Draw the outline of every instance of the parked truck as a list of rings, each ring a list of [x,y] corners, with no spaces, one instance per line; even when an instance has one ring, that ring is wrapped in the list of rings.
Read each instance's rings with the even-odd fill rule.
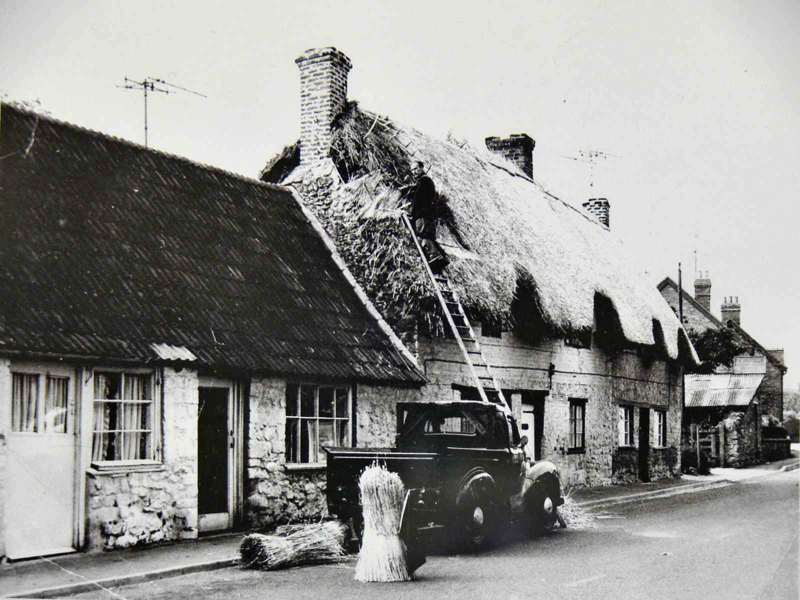
[[[521,437],[514,417],[502,405],[477,401],[398,403],[396,443],[394,448],[327,448],[327,500],[329,513],[350,524],[356,535],[360,531],[361,519],[358,479],[364,468],[377,461],[400,476],[409,492],[403,526],[413,528],[415,536],[433,529],[447,528],[448,536],[473,549],[482,548],[504,522],[515,521],[536,532],[553,527],[557,521],[563,525],[557,511],[563,500],[558,470],[552,463],[545,461],[530,463],[524,450],[528,438]]]

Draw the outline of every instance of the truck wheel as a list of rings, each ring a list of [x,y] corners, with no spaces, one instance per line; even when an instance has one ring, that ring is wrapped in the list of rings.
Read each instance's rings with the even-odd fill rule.
[[[532,536],[538,536],[553,529],[558,520],[557,506],[557,502],[560,497],[558,486],[551,482],[543,482],[542,484],[538,484],[528,497],[528,514],[530,518],[530,530]]]
[[[471,499],[460,507],[457,517],[453,526],[455,530],[455,537],[466,550],[475,552],[486,548],[489,544],[496,525],[496,514],[494,508],[490,502],[477,499]]]

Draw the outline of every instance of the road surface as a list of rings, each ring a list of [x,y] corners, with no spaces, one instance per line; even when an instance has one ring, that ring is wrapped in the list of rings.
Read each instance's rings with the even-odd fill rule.
[[[353,562],[332,566],[303,567],[279,572],[253,572],[231,568],[113,589],[114,593],[127,599],[194,598],[233,599],[323,599],[327,598],[438,599],[489,598],[499,600],[541,598],[562,600],[617,599],[726,599],[798,600],[798,558],[800,469],[768,476],[704,492],[613,507],[597,516],[595,528],[561,530],[539,539],[515,539],[480,555],[432,556],[418,572],[416,582],[396,584],[360,584],[353,581]],[[113,598],[111,594],[99,590],[77,598]]]

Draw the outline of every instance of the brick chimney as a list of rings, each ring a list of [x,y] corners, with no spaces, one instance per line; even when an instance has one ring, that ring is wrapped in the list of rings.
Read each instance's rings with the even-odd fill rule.
[[[607,228],[610,228],[610,202],[605,198],[593,198],[595,199],[590,199],[582,204],[584,208],[588,212]]]
[[[737,326],[740,326],[741,318],[741,309],[738,297],[725,297],[721,307],[721,320],[726,326],[730,321]]]
[[[498,137],[487,137],[485,140],[486,147],[492,152],[502,157],[515,164],[523,173],[532,178],[532,155],[535,145],[535,141],[526,134],[512,134],[506,138]]]
[[[704,309],[710,312],[711,310],[711,281],[707,272],[704,274],[701,270],[695,280],[694,285],[694,298]]]
[[[326,47],[308,50],[295,60],[300,72],[300,164],[309,164],[329,156],[332,134],[331,129],[333,121],[344,109],[347,97],[347,78],[352,64],[347,56],[333,47]]]

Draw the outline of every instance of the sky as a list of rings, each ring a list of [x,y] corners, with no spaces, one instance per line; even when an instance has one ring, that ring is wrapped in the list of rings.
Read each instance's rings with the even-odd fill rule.
[[[348,95],[366,107],[435,136],[455,135],[479,146],[486,136],[525,132],[535,139],[534,176],[551,191],[574,205],[596,195],[610,199],[612,231],[624,241],[634,267],[645,269],[655,283],[668,274],[676,279],[679,260],[689,289],[697,268],[711,275],[713,313],[726,295],[740,297],[743,327],[768,348],[785,347],[788,370],[784,386],[797,390],[800,380],[800,244],[796,234],[800,220],[800,3],[794,0],[703,2],[354,2],[343,0],[333,2],[72,2],[0,0],[0,94],[11,100],[34,102],[55,117],[137,142],[143,141],[143,100],[141,92],[119,88],[125,78],[156,77],[203,94],[157,94],[148,102],[151,147],[255,177],[267,159],[299,135],[297,56],[307,48],[334,45],[352,58]],[[601,151],[606,157],[592,164],[576,159],[585,151]]]

